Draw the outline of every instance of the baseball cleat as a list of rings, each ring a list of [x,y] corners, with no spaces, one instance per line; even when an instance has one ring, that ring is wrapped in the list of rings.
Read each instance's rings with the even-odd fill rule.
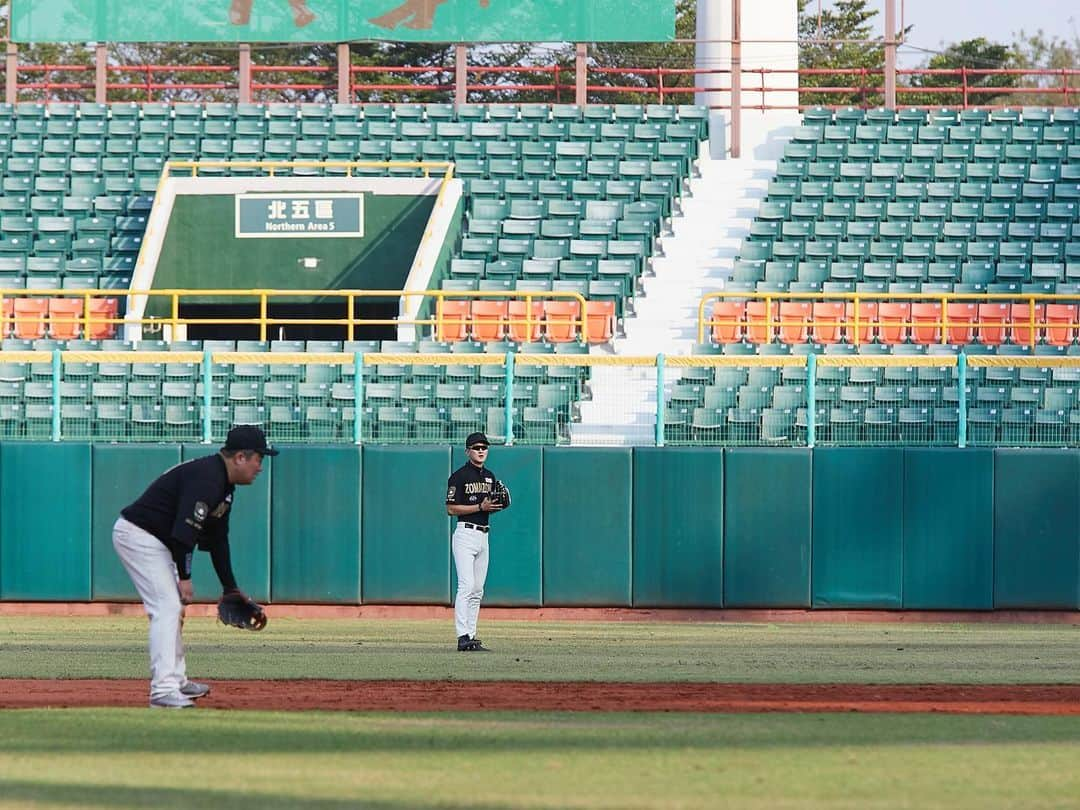
[[[459,650],[464,651],[485,652],[490,651],[488,648],[484,647],[481,641],[475,637],[470,638],[466,637],[461,638],[468,638],[463,647],[461,639],[459,637]]]
[[[468,635],[460,635],[457,640],[457,647],[458,651],[468,651],[471,641]]]
[[[150,708],[179,709],[190,708],[195,706],[195,702],[178,691],[173,693],[150,698]]]
[[[180,693],[184,696],[193,700],[196,700],[205,696],[211,691],[209,686],[205,684],[191,681],[187,681],[180,689]]]

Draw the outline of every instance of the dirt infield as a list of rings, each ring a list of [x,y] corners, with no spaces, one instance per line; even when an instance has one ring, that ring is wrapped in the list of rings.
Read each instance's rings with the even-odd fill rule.
[[[218,709],[368,711],[480,711],[503,710],[608,712],[621,711],[705,712],[709,713],[786,712],[923,712],[967,714],[1080,715],[1080,685],[994,685],[721,684],[659,683],[379,681],[284,680],[274,681],[230,680],[211,682],[212,693],[200,702],[200,707]],[[135,707],[147,705],[146,680],[54,680],[0,679],[0,708]]]

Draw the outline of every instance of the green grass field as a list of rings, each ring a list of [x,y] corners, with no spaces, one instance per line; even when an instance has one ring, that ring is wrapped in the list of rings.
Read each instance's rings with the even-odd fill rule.
[[[141,709],[0,710],[0,807],[325,808],[634,808],[727,807],[892,808],[1080,807],[1080,717],[1040,717],[873,714],[494,713],[283,713],[224,711],[154,712]],[[188,621],[189,674],[214,679],[258,677],[896,683],[1080,683],[1080,626],[818,624],[792,625],[484,622],[481,635],[496,652],[478,657],[454,653],[446,622],[275,620],[263,634],[243,634],[202,619]],[[0,677],[146,677],[145,619],[0,618]]]
[[[215,678],[454,679],[828,683],[1080,683],[1080,625],[1039,625],[815,624],[482,622],[479,632],[493,654],[473,657],[455,652],[452,623],[432,621],[272,619],[267,631],[256,634],[229,629],[208,618],[188,619],[185,630],[190,675]],[[0,677],[89,678],[146,677],[147,624],[145,618],[0,617]]]

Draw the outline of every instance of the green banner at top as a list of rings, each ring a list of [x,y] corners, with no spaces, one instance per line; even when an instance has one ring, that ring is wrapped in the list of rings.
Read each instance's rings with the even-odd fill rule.
[[[662,41],[674,38],[675,15],[674,0],[154,0],[11,0],[11,39],[16,42],[339,42],[361,40],[392,40],[426,42]]]

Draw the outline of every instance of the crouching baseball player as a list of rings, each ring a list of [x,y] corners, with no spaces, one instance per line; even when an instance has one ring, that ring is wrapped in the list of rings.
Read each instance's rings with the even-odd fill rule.
[[[458,581],[455,603],[455,621],[458,651],[474,652],[487,650],[476,636],[477,622],[488,568],[490,519],[491,513],[503,510],[511,505],[509,490],[485,466],[490,442],[483,433],[478,432],[468,435],[466,443],[468,462],[453,473],[448,480],[446,500],[447,513],[458,518],[452,538],[452,550]]]
[[[239,591],[232,569],[228,535],[229,517],[235,486],[252,484],[261,471],[264,457],[276,455],[278,451],[269,447],[262,429],[254,426],[236,426],[228,434],[225,445],[218,453],[176,465],[157,477],[137,500],[123,509],[113,528],[113,545],[136,588],[150,620],[149,641],[151,679],[150,706],[160,708],[187,708],[210,691],[207,685],[187,680],[182,632],[184,606],[194,599],[190,568],[195,547],[208,551],[224,592],[218,613],[228,622],[251,629],[261,629],[267,623],[262,610]],[[246,621],[232,620],[239,612],[246,612]]]

